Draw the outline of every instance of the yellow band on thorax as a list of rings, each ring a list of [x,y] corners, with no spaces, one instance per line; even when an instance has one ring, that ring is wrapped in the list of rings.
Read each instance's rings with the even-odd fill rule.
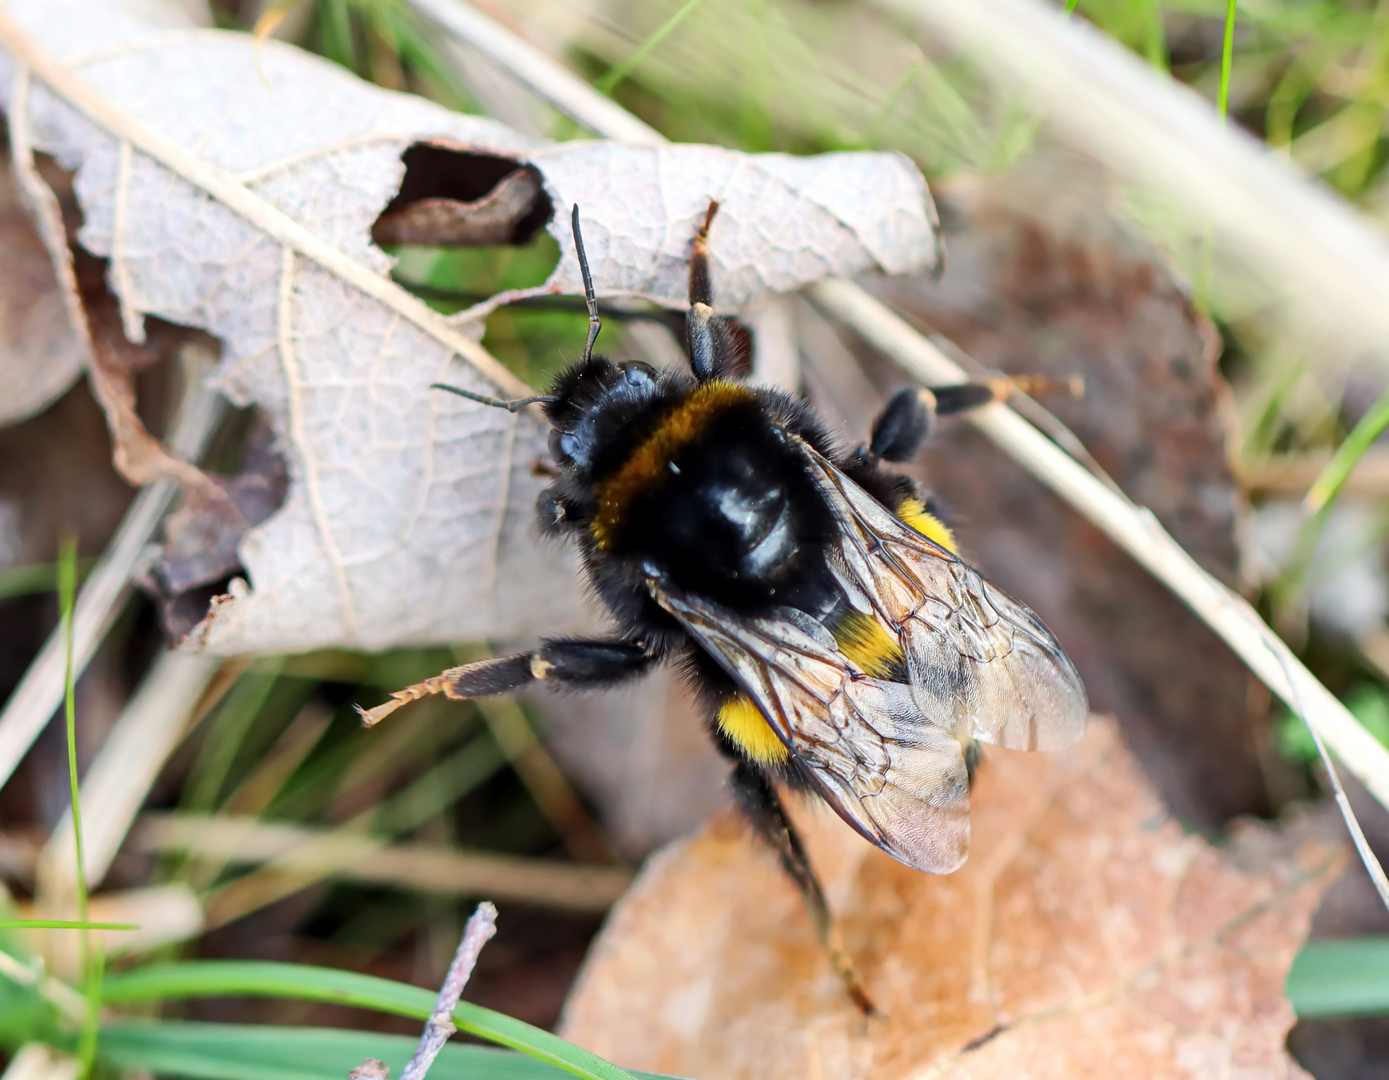
[[[735,405],[755,400],[753,393],[745,386],[721,380],[714,380],[697,387],[661,421],[614,475],[598,484],[596,490],[598,507],[590,526],[591,534],[600,550],[611,547],[631,499],[663,478],[673,458],[681,448],[699,436],[717,414]]]

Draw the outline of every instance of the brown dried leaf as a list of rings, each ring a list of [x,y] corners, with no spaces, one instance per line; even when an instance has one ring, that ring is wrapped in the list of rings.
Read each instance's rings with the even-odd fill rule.
[[[106,285],[107,261],[87,254],[71,236],[68,241],[78,290],[72,302],[85,319],[92,360],[87,372],[92,393],[103,409],[111,438],[113,465],[130,484],[139,485],[162,479],[173,480],[215,499],[216,489],[198,468],[172,456],[147,429],[137,410],[136,377],[140,371],[172,356],[181,342],[206,336],[187,328],[151,319],[138,342],[126,338],[118,302]],[[207,341],[209,351],[216,353],[215,342]]]
[[[789,881],[730,815],[718,818],[704,833],[657,856],[608,922],[567,1005],[564,1036],[627,1067],[724,1080],[797,1078],[1068,1078],[1096,1073],[1140,1077],[1305,1076],[1283,1049],[1294,1015],[1283,993],[1284,979],[1319,899],[1345,863],[1344,853],[1320,841],[1250,823],[1220,850],[1181,831],[1121,743],[1113,722],[1100,718],[1074,750],[1050,756],[989,749],[973,786],[973,849],[964,869],[943,878],[916,873],[866,844],[830,813],[801,811],[797,815],[840,920],[845,942],[884,1017],[865,1021],[846,999]]]
[[[42,411],[77,379],[86,357],[85,346],[71,328],[45,245],[21,203],[7,152],[0,155],[0,246],[5,254],[0,266],[0,383],[6,390],[0,401],[0,425],[18,422]]]

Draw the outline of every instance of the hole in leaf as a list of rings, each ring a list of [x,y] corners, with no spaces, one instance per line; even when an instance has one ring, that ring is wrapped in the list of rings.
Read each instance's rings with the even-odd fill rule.
[[[500,245],[525,246],[552,217],[553,207],[538,169],[512,159],[449,148],[444,145],[422,143],[409,147],[402,157],[407,169],[398,194],[384,210],[373,227],[373,240],[383,246],[490,247]]]
[[[223,495],[216,498],[197,488],[185,489],[178,507],[165,524],[164,541],[158,557],[138,582],[157,604],[166,639],[179,642],[208,614],[213,597],[226,592],[232,578],[246,575],[238,554],[238,545],[247,532],[267,519],[282,506],[288,490],[288,472],[285,458],[276,450],[273,430],[263,416],[256,415],[246,440],[244,457],[233,476],[210,475],[210,479]]]

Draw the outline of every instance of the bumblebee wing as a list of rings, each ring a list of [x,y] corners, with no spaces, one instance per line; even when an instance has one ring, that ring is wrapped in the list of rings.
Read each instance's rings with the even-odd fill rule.
[[[968,779],[961,744],[948,729],[924,723],[910,687],[871,678],[853,671],[826,630],[799,611],[784,608],[759,618],[737,615],[705,599],[652,580],[649,585],[653,596],[738,683],[811,777],[823,798],[861,835],[906,864],[928,872],[948,873],[965,861],[969,838]]]
[[[1052,634],[1030,610],[949,552],[903,523],[824,458],[807,448],[818,482],[838,520],[840,543],[834,570],[851,603],[899,628],[913,699],[929,723],[993,744],[1023,750],[1057,750],[1083,734],[1088,714],[1086,695],[1077,671]]]

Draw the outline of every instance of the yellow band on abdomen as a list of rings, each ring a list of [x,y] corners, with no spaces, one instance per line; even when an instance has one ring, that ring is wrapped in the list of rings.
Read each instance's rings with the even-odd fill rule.
[[[957,553],[956,543],[952,531],[942,522],[929,512],[921,499],[912,497],[906,499],[897,507],[896,516],[912,528],[952,553]]]
[[[755,704],[742,693],[720,706],[717,716],[717,722],[721,732],[734,742],[747,757],[754,761],[765,764],[782,764],[789,758],[789,752]]]

